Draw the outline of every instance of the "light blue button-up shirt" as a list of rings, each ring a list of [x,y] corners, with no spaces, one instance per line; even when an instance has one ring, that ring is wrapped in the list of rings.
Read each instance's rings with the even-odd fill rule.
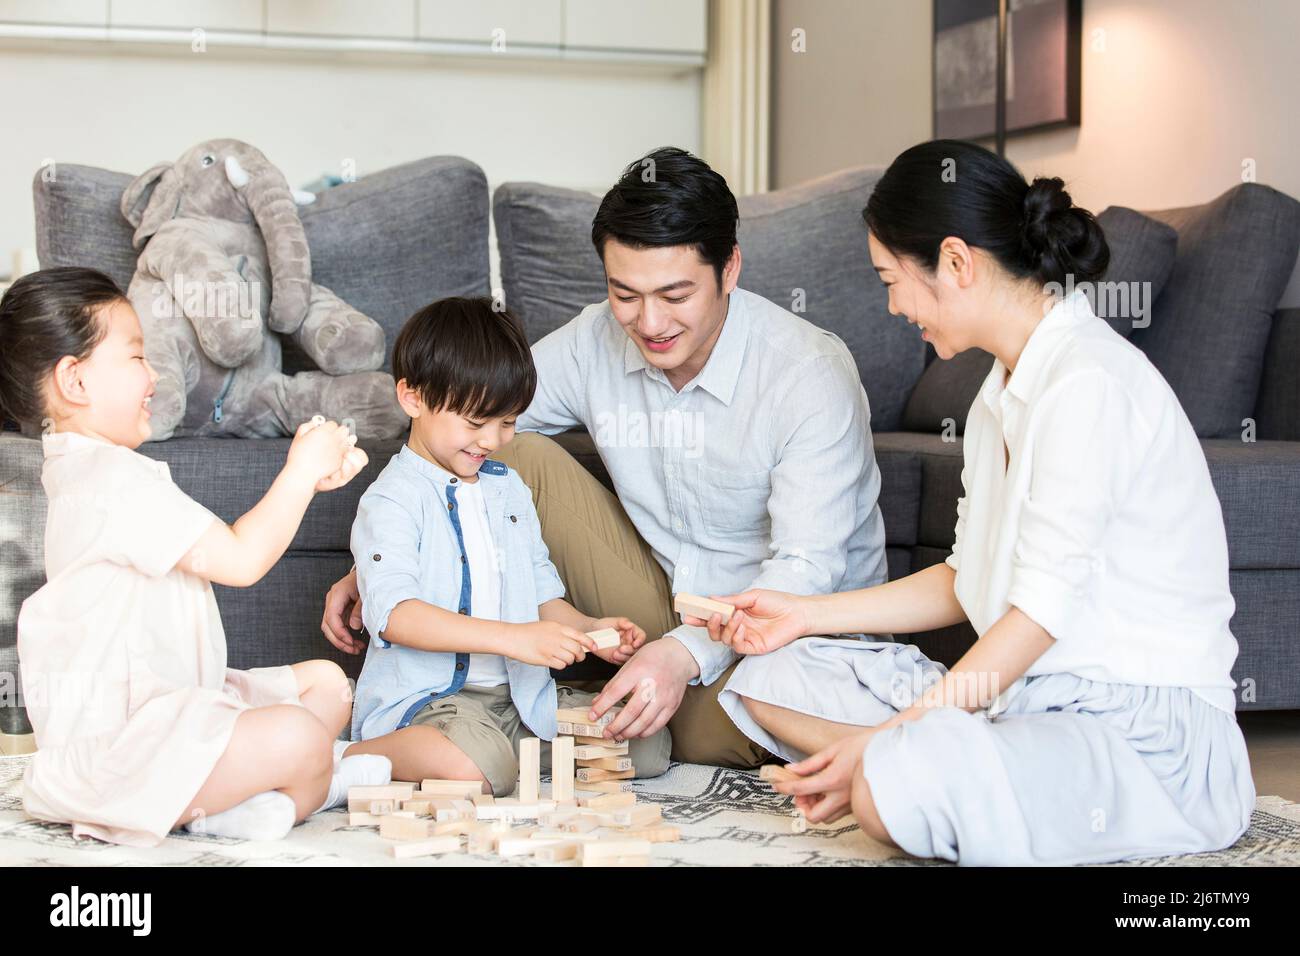
[[[472,584],[455,495],[463,481],[403,445],[361,497],[351,536],[365,627],[371,637],[354,699],[352,740],[367,740],[406,726],[420,709],[433,700],[458,692],[466,684],[470,653],[434,652],[390,643],[382,637],[393,609],[404,600],[417,599],[453,612],[471,613]],[[566,592],[541,537],[540,526],[528,487],[502,462],[486,460],[478,473],[501,574],[501,620],[512,623],[537,622],[539,606]],[[557,696],[550,669],[505,658],[511,696],[524,724],[537,736],[549,740],[555,736]]]
[[[534,401],[518,422],[519,429],[552,434],[583,425],[592,435],[624,509],[668,576],[674,593],[727,594],[758,586],[806,595],[861,588],[887,581],[884,526],[877,502],[881,482],[872,447],[869,405],[851,353],[840,339],[759,296],[739,289],[731,294],[722,331],[703,370],[678,392],[660,370],[648,364],[605,302],[594,304],[532,347],[539,382]],[[705,628],[681,625],[668,633],[687,647],[700,667],[699,681],[710,684],[736,659],[729,647],[710,641]]]

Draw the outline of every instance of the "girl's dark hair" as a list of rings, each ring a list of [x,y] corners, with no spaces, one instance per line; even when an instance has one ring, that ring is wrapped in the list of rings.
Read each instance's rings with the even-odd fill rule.
[[[661,147],[628,165],[616,184],[605,194],[592,223],[592,241],[602,260],[606,241],[611,238],[635,249],[686,245],[693,246],[702,259],[713,267],[718,282],[737,242],[738,205],[725,179],[700,159],[677,147]]]
[[[101,271],[78,267],[59,267],[40,270],[18,278],[0,299],[0,419],[8,419],[28,432],[36,430],[47,413],[43,386],[61,358],[70,355],[84,361],[107,334],[107,325],[96,318],[102,307],[127,298],[115,282]]]
[[[1074,206],[1061,178],[1036,177],[1031,185],[1009,161],[975,144],[956,140],[934,140],[907,149],[894,160],[876,185],[862,214],[870,231],[892,253],[914,259],[931,272],[937,265],[940,243],[951,235],[991,254],[1013,276],[1043,284],[1064,282],[1072,274],[1076,283],[1097,280],[1106,272],[1110,254],[1104,233],[1090,211]]]
[[[492,418],[522,413],[531,402],[538,382],[530,348],[519,321],[509,311],[494,309],[492,299],[453,297],[439,300],[414,313],[399,332],[394,345],[392,372],[395,380],[405,379],[431,410],[443,409],[472,418]]]

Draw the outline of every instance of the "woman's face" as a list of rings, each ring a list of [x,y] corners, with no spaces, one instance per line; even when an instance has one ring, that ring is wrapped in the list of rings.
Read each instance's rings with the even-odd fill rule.
[[[970,296],[961,294],[961,287],[956,278],[945,274],[946,254],[942,252],[934,275],[927,275],[924,269],[913,260],[900,259],[869,233],[870,256],[874,267],[887,289],[889,313],[902,316],[921,329],[921,337],[932,344],[939,358],[948,359],[971,346],[970,329],[962,309],[969,305]]]

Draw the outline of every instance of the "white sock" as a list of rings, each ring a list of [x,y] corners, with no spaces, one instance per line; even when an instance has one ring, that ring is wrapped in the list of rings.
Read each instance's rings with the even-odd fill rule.
[[[391,761],[385,756],[373,754],[362,754],[343,758],[336,765],[325,801],[316,812],[320,812],[346,803],[349,788],[354,786],[383,785],[391,781]]]
[[[187,832],[259,841],[284,839],[294,825],[297,811],[293,800],[287,795],[278,791],[267,791],[253,796],[226,810],[215,814],[200,816],[183,827]]]

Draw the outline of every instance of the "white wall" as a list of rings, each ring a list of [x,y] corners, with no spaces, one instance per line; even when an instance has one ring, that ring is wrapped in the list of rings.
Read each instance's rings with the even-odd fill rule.
[[[592,190],[608,189],[623,166],[656,145],[673,144],[697,152],[700,145],[700,71],[622,65],[538,62],[490,63],[468,60],[222,51],[119,49],[117,44],[45,45],[37,51],[10,42],[0,49],[4,149],[0,150],[0,276],[8,273],[11,250],[34,247],[31,181],[43,161],[86,164],[132,173],[179,154],[201,139],[230,135],[258,145],[297,186],[326,173],[341,174],[343,161],[351,158],[359,175],[430,155],[455,153],[482,165],[491,184],[523,179]]]
[[[1300,1],[1283,0],[1084,0],[1081,127],[1008,138],[1007,156],[1028,175],[1061,175],[1078,204],[1098,211],[1111,203],[1152,210],[1203,203],[1241,181],[1243,159],[1254,159],[1256,179],[1300,199],[1300,124],[1295,99],[1300,87]],[[775,0],[774,54],[774,168],[778,187],[857,162],[886,163],[904,147],[931,137],[931,4],[926,0]],[[788,30],[798,24],[808,30],[808,53],[790,54]],[[1300,262],[1282,303],[1300,305]]]

